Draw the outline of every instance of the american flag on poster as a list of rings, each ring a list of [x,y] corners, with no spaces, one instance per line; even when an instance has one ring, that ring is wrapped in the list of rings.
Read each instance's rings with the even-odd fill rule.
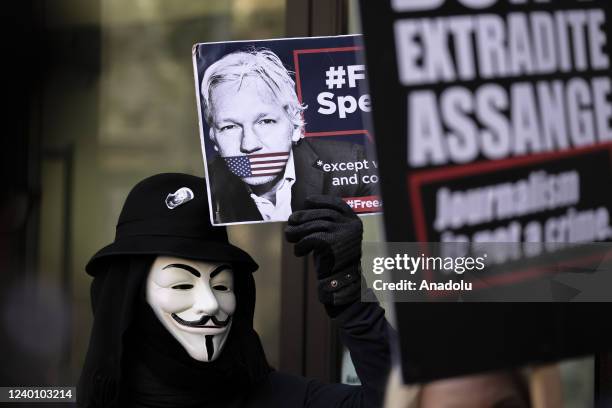
[[[229,157],[224,158],[230,171],[240,177],[262,176],[278,174],[284,169],[289,157],[289,152],[283,152],[281,153],[253,154],[249,155]]]

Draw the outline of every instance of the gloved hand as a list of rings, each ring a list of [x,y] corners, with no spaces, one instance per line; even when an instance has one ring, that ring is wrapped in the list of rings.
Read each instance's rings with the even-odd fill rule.
[[[307,197],[304,210],[296,211],[289,217],[285,233],[288,241],[296,244],[294,250],[296,256],[304,256],[313,251],[315,264],[318,280],[318,288],[319,300],[327,307],[330,314],[337,314],[330,311],[335,307],[348,306],[360,298],[361,278],[361,248],[363,228],[361,220],[356,216],[351,208],[340,198],[321,195]]]

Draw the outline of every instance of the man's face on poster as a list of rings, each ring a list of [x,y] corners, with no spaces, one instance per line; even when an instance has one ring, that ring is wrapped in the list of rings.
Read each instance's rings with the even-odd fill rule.
[[[211,93],[211,104],[213,123],[211,123],[210,136],[221,157],[249,156],[257,154],[286,153],[290,152],[293,142],[297,142],[301,136],[301,130],[292,123],[286,110],[263,80],[257,77],[245,77],[242,82],[236,81],[224,82],[214,87]],[[255,176],[243,177],[245,183],[256,186],[265,184],[274,180],[278,175]]]

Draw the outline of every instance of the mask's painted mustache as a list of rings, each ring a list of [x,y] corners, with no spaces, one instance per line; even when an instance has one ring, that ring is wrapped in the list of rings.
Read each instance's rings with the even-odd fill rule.
[[[200,327],[219,328],[225,327],[230,323],[232,315],[228,316],[226,320],[222,321],[217,319],[216,316],[205,315],[201,317],[198,321],[187,321],[180,318],[180,317],[173,313],[171,314],[172,318],[180,324],[190,327],[197,327],[202,328]],[[205,324],[210,320],[213,322],[214,326]]]

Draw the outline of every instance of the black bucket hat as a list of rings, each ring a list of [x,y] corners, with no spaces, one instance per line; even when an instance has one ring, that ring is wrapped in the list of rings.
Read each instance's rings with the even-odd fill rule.
[[[90,260],[86,266],[86,271],[93,276],[104,267],[111,257],[123,255],[163,255],[180,257],[189,259],[230,263],[235,269],[250,272],[255,271],[258,267],[254,260],[243,250],[229,243],[225,227],[213,227],[211,223],[206,191],[205,179],[190,175],[175,173],[166,173],[152,176],[138,183],[130,192],[123,206],[116,228],[116,234],[114,242],[98,251]]]

